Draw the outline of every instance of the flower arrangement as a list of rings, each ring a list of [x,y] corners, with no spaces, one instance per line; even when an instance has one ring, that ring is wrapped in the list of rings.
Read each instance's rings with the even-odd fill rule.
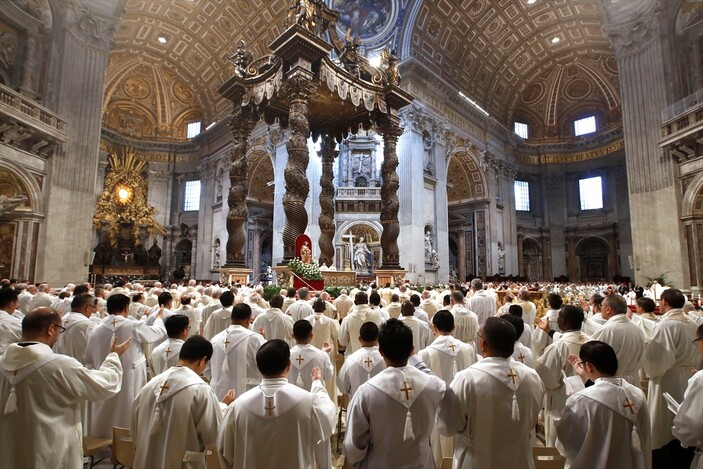
[[[302,262],[300,258],[296,257],[289,261],[287,267],[295,274],[304,279],[309,280],[321,280],[322,276],[318,265],[314,263],[307,264]]]

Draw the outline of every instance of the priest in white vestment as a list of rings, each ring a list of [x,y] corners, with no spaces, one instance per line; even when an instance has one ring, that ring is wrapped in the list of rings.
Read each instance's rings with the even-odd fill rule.
[[[433,299],[430,296],[431,291],[426,289],[422,293],[422,300],[420,306],[421,309],[425,311],[428,315],[429,319],[431,320],[436,312],[443,308]]]
[[[433,336],[427,323],[423,320],[415,316],[415,308],[411,301],[408,300],[403,302],[401,306],[401,317],[398,319],[411,329],[413,336],[413,344],[415,352],[418,353],[430,344],[433,340]]]
[[[339,343],[341,347],[346,347],[345,352],[345,357],[350,355],[361,347],[358,337],[360,328],[363,323],[370,321],[375,323],[380,326],[382,319],[378,311],[373,311],[368,304],[368,297],[366,293],[362,291],[355,294],[355,305],[346,317],[342,320],[339,339]]]
[[[683,447],[690,447],[695,448],[695,455],[690,469],[703,469],[703,419],[700,418],[703,414],[703,370],[697,372],[688,381],[688,385],[684,394],[684,398],[673,421],[673,436],[680,442]],[[703,356],[703,325],[698,327],[695,340],[700,355]]]
[[[454,315],[455,325],[454,337],[472,346],[476,351],[476,336],[479,329],[478,317],[475,313],[467,309],[464,304],[464,296],[461,291],[456,290],[451,293],[450,300],[451,313]]]
[[[582,345],[592,339],[581,332],[584,316],[583,311],[579,306],[568,305],[561,308],[558,318],[558,326],[563,333],[550,345],[546,348],[544,352],[537,360],[535,370],[539,375],[546,389],[546,395],[544,419],[546,446],[555,446],[556,436],[554,425],[554,420],[560,416],[567,399],[567,389],[564,377],[572,376],[574,372],[568,361],[568,355],[573,354],[577,355]],[[549,335],[553,337],[556,331],[549,329],[549,324],[543,321],[539,326]]]
[[[207,304],[202,307],[201,317],[200,334],[204,336],[204,327],[207,321],[212,314],[223,307],[220,301],[220,297],[222,292],[219,288],[215,288],[212,292],[212,298]]]
[[[344,362],[338,373],[337,380],[337,384],[341,393],[346,394],[352,397],[360,386],[385,369],[386,365],[378,349],[378,340],[379,328],[374,322],[367,322],[361,326],[359,339],[362,345],[362,347],[344,360]]]
[[[56,312],[48,308],[39,308],[28,313],[24,319],[21,342],[10,345],[0,361],[0,466],[10,468],[79,468],[83,465],[81,415],[81,410],[85,401],[101,401],[115,395],[120,389],[122,381],[122,367],[119,357],[130,345],[130,339],[120,344],[113,343],[104,360],[95,370],[86,369],[74,358],[52,352],[52,348],[62,331],[61,319]]]
[[[591,336],[593,340],[605,342],[613,348],[617,357],[618,365],[618,377],[625,379],[631,384],[637,387],[641,387],[639,371],[644,358],[645,338],[642,332],[627,316],[628,308],[625,298],[617,294],[611,294],[603,300],[601,308],[601,315],[607,322]]]
[[[112,439],[112,428],[115,426],[128,428],[129,424],[129,414],[134,398],[147,381],[147,364],[143,346],[163,340],[166,333],[161,317],[162,308],[157,313],[153,326],[149,326],[128,316],[130,299],[123,294],[113,294],[108,298],[107,305],[109,316],[93,329],[88,340],[85,354],[87,367],[98,368],[104,360],[113,342],[131,338],[133,342],[129,348],[120,358],[123,369],[122,388],[117,395],[103,402],[93,404],[91,419],[91,436]]]
[[[573,469],[608,468],[651,469],[651,429],[645,396],[641,389],[618,375],[618,359],[612,347],[602,341],[591,341],[581,346],[578,360],[573,360],[574,369],[593,384],[571,395],[568,399],[560,417],[555,423],[558,438],[557,447],[566,460],[566,467]]]
[[[379,336],[379,349],[388,367],[358,388],[349,405],[347,417],[347,428],[344,440],[344,451],[346,462],[360,468],[435,468],[435,462],[430,444],[431,433],[434,426],[437,410],[445,399],[446,384],[440,379],[408,365],[408,359],[413,351],[412,331],[399,320],[391,319],[381,326]]]
[[[340,290],[340,294],[334,301],[334,305],[337,311],[337,315],[340,320],[347,316],[348,313],[353,306],[355,302],[347,295],[347,290]]]
[[[669,411],[662,393],[667,392],[678,402],[682,401],[692,370],[699,366],[700,360],[696,347],[692,342],[696,337],[697,326],[681,310],[686,298],[678,289],[668,289],[661,293],[660,310],[664,313],[645,349],[644,367],[645,373],[649,377],[648,400],[652,425],[652,448],[656,450],[673,441],[672,429],[674,415]],[[677,442],[671,444],[676,447],[680,447]]]
[[[253,324],[253,329],[257,331],[261,329],[266,340],[278,339],[283,340],[290,345],[292,345],[293,326],[294,322],[291,317],[282,312],[280,309],[283,303],[283,297],[279,295],[274,295],[270,301],[270,308],[255,318]]]
[[[88,340],[90,334],[97,324],[89,318],[97,311],[97,299],[88,293],[75,296],[71,304],[70,312],[63,316],[62,320],[62,324],[65,330],[60,336],[57,342],[56,347],[57,352],[74,358],[84,365],[86,364],[85,353]]]
[[[483,284],[481,280],[475,277],[471,282],[471,290],[474,294],[466,300],[466,305],[467,309],[474,312],[477,315],[479,326],[484,324],[487,318],[495,316],[497,305],[495,297],[483,289]]]
[[[275,339],[265,343],[256,353],[256,364],[263,378],[258,386],[237,397],[226,413],[218,436],[217,449],[223,469],[244,468],[266,468],[307,469],[316,467],[315,450],[318,443],[329,439],[334,431],[336,409],[321,381],[322,373],[318,368],[314,368],[311,376],[313,381],[310,392],[289,383],[287,377],[291,366],[289,346],[283,341]]]
[[[449,407],[441,409],[439,415],[439,433],[447,436],[458,435],[454,452],[454,469],[521,468],[534,468],[530,435],[537,422],[537,418],[543,402],[544,388],[537,373],[528,367],[511,359],[516,336],[515,328],[507,321],[501,318],[492,317],[487,319],[479,334],[479,352],[485,358],[457,374],[450,386],[458,402],[458,410],[454,411]]]
[[[549,329],[558,331],[558,319],[559,311],[563,304],[562,298],[556,293],[548,294],[548,305],[549,307],[542,318],[543,323],[548,321]],[[540,327],[535,327],[532,333],[531,342],[531,346],[534,352],[535,357],[537,358],[542,355],[547,346],[553,342],[552,338]]]
[[[230,322],[230,326],[215,336],[211,341],[213,345],[213,355],[205,371],[205,376],[208,377],[218,399],[222,399],[230,389],[235,389],[238,397],[257,385],[261,378],[256,366],[256,353],[260,346],[266,341],[262,335],[250,329],[251,321],[251,307],[245,303],[238,303],[232,310]],[[210,319],[215,318],[214,314]]]
[[[19,303],[17,290],[9,288],[0,288],[0,357],[10,344],[18,342],[21,338],[22,332],[21,320],[12,315],[18,307]]]
[[[514,345],[514,350],[512,356],[513,360],[517,361],[533,369],[535,368],[536,364],[532,350],[521,343],[517,340]],[[511,323],[511,325],[516,329],[516,337],[520,337],[525,328],[525,325],[521,317],[509,313],[499,317]]]
[[[308,302],[309,290],[304,287],[298,290],[298,300],[294,303],[288,307],[286,313],[292,318],[293,322],[303,319],[311,315],[313,312],[311,305]]]
[[[213,390],[201,377],[207,363],[212,356],[213,350],[211,343],[201,336],[196,336],[187,339],[180,349],[177,364],[152,379],[135,398],[131,412],[130,434],[135,445],[134,468],[191,468],[206,469],[206,446],[215,446],[222,416],[222,411]],[[234,397],[233,391],[223,403],[230,404]],[[167,328],[169,320],[178,316],[173,316],[167,319]]]
[[[206,339],[211,340],[218,334],[228,328],[231,323],[232,310],[235,298],[233,293],[228,290],[222,293],[219,300],[223,307],[211,313],[206,322],[205,322],[203,335]]]
[[[181,297],[181,307],[174,311],[174,315],[184,315],[188,317],[190,329],[189,328],[188,337],[195,335],[201,335],[200,333],[202,318],[202,308],[193,306],[193,293],[188,294],[183,294]]]
[[[181,314],[174,314],[164,320],[164,325],[167,333],[168,339],[163,342],[153,349],[149,358],[149,363],[153,376],[159,375],[169,368],[177,364],[180,351],[184,341],[188,338],[191,326],[188,316]]]
[[[329,303],[320,298],[313,301],[313,314],[305,319],[312,324],[313,334],[311,344],[319,349],[323,349],[325,343],[332,345],[327,352],[332,365],[336,366],[335,359],[338,355],[339,323],[336,319],[332,319],[325,315],[324,310]],[[335,378],[325,382],[329,394],[336,406],[337,403],[337,387]]]
[[[391,296],[391,301],[385,308],[389,318],[393,318],[398,319],[400,316],[401,304],[399,301],[399,297],[396,293]]]

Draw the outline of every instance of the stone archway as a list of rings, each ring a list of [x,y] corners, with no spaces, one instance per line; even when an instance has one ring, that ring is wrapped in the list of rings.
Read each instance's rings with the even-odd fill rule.
[[[372,271],[381,267],[382,251],[380,240],[382,231],[380,226],[375,223],[363,221],[350,221],[341,225],[336,233],[334,242],[335,248],[335,264],[337,269],[344,271],[352,270],[350,244],[348,236],[353,235],[354,244],[363,237],[366,244],[372,255],[370,262]]]
[[[585,282],[600,282],[608,280],[609,276],[609,245],[607,241],[599,237],[587,237],[579,241],[576,247],[576,254],[578,261],[578,281]]]
[[[522,270],[529,281],[539,281],[543,280],[544,275],[542,267],[543,264],[542,249],[540,245],[535,239],[529,238],[525,238],[522,243]]]

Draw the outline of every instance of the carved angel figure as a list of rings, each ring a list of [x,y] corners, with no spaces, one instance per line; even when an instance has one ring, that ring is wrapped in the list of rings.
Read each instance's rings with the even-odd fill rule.
[[[297,23],[307,30],[313,33],[316,33],[317,14],[318,4],[319,2],[315,0],[295,0],[289,8],[288,15],[289,23],[292,24]]]
[[[0,194],[0,215],[11,212],[20,205],[27,201],[27,197],[24,195],[19,195],[11,197],[5,196],[7,195]]]
[[[395,51],[384,48],[381,52],[381,60],[388,80],[388,84],[397,86],[399,84],[401,77],[399,73],[398,66],[398,58]]]
[[[252,61],[253,57],[251,53],[245,47],[245,42],[241,39],[237,44],[237,49],[234,55],[228,59],[234,64],[235,68],[235,72],[239,77],[244,78],[249,75],[248,74],[247,68]]]

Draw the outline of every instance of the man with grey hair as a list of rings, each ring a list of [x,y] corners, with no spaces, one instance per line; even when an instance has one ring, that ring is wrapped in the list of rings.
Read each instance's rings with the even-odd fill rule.
[[[471,282],[471,290],[474,295],[467,300],[467,308],[472,311],[477,315],[480,327],[484,324],[487,318],[495,316],[496,312],[496,301],[494,297],[484,290],[482,281],[478,278],[474,278]]]
[[[605,342],[612,347],[615,352],[618,363],[618,377],[626,380],[634,386],[641,387],[639,372],[643,361],[645,349],[645,338],[643,332],[627,316],[628,307],[625,298],[615,293],[605,297],[602,304],[602,316],[607,322],[592,335],[593,340]]]
[[[51,293],[49,285],[45,283],[41,283],[37,288],[37,292],[29,303],[28,306],[28,310],[31,311],[40,307],[50,307],[55,299]]]
[[[211,292],[212,298],[210,302],[202,308],[201,313],[201,334],[208,319],[212,313],[222,308],[222,303],[221,305],[220,299],[222,292],[221,288],[214,287]]]
[[[304,319],[313,314],[313,310],[311,306],[308,302],[309,290],[305,287],[301,287],[297,292],[298,296],[298,300],[288,307],[287,314],[290,315],[294,322]]]
[[[342,289],[339,296],[334,300],[334,305],[337,310],[337,314],[340,321],[348,314],[354,303],[354,301],[348,296],[348,292],[346,289]]]
[[[337,315],[337,310],[335,306],[329,301],[330,297],[329,293],[325,291],[319,292],[319,298],[325,302],[325,308],[324,315],[332,319],[335,319]],[[311,306],[314,304],[314,300],[310,302]]]

